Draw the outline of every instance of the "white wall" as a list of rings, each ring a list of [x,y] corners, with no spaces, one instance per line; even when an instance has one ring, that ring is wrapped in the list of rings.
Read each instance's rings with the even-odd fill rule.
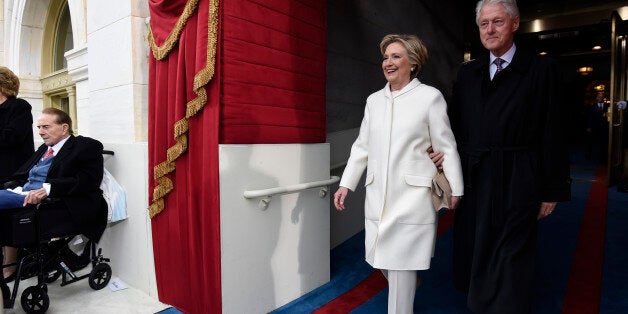
[[[126,191],[128,219],[108,226],[100,244],[106,256],[110,257],[114,274],[130,285],[143,291],[157,299],[157,293],[152,243],[151,223],[147,213],[148,201],[147,114],[148,45],[146,39],[147,30],[145,19],[148,15],[148,2],[143,0],[121,1],[71,0],[70,9],[84,10],[83,19],[72,19],[73,31],[77,30],[74,23],[86,22],[85,31],[79,30],[75,38],[86,40],[86,47],[77,47],[66,54],[69,72],[77,82],[77,107],[80,133],[100,140],[108,150],[113,150],[116,155],[106,161],[105,165]]]
[[[220,145],[219,153],[220,171],[222,299],[223,313],[266,313],[291,301],[329,281],[329,193],[321,199],[318,188],[296,193],[273,197],[268,208],[264,210],[258,208],[259,199],[249,200],[243,197],[243,191],[263,189],[329,179],[329,144],[296,144],[268,145]]]
[[[147,140],[148,76],[148,44],[146,39],[147,29],[145,19],[148,15],[148,2],[139,0],[110,2],[112,1],[87,0],[87,15],[88,19],[87,30],[89,74],[89,128],[90,134],[104,141],[118,143],[130,143]]]
[[[365,197],[364,178],[363,174],[361,181],[354,192],[350,192],[345,202],[346,209],[340,212],[336,210],[332,203],[330,206],[330,222],[331,226],[330,239],[330,245],[333,248],[345,241],[357,233],[364,229],[364,201]],[[359,128],[344,130],[327,134],[327,141],[330,145],[331,149],[331,175],[333,175],[341,177],[344,170],[344,166],[350,154],[351,146],[358,136]],[[332,196],[338,188],[338,183],[330,187]]]
[[[133,144],[103,143],[105,149],[114,151],[115,156],[105,156],[105,168],[110,171],[126,192],[127,210],[128,216],[126,220],[111,224],[107,228],[99,244],[103,249],[103,253],[106,257],[110,258],[114,276],[118,276],[125,282],[133,287],[142,290],[157,299],[157,293],[155,279],[155,271],[152,242],[151,224],[147,209],[148,205],[147,182],[147,144]]]

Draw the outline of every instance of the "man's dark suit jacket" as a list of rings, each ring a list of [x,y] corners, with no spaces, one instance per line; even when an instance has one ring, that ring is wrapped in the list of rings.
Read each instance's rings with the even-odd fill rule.
[[[589,108],[587,124],[588,128],[590,128],[593,133],[597,135],[602,135],[602,137],[607,137],[608,127],[608,122],[605,115],[607,111],[608,107],[608,103],[603,103],[603,106],[600,110],[598,103],[596,102],[591,104]]]
[[[103,145],[98,141],[87,137],[71,135],[55,157],[49,169],[46,180],[51,186],[49,198],[59,198],[67,208],[72,219],[82,234],[94,241],[98,241],[103,233],[107,223],[107,207],[102,205],[104,201],[100,187],[103,176]],[[42,144],[26,163],[10,178],[22,185],[27,181],[30,169],[40,160],[48,148],[45,144]]]

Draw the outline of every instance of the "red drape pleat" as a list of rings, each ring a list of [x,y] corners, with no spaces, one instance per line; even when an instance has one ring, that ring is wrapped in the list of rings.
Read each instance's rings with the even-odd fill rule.
[[[152,219],[153,244],[159,299],[187,313],[221,313],[219,189],[218,174],[218,144],[220,75],[215,75],[206,87],[208,100],[201,112],[191,118],[188,136],[188,149],[176,162],[176,170],[168,175],[176,188],[165,197],[164,210]],[[190,17],[182,32],[178,43],[165,59],[158,61],[151,55],[149,63],[149,157],[149,197],[151,201],[156,183],[153,179],[154,166],[166,160],[166,150],[175,144],[173,125],[185,116],[186,103],[198,96],[193,89],[194,76],[207,65],[207,49],[209,0],[199,0],[197,12]],[[151,26],[156,44],[161,45],[181,14],[186,0],[173,0],[169,1],[149,0],[151,12]],[[220,73],[220,62],[216,62],[215,73]],[[217,50],[216,60],[220,59],[220,49]]]
[[[279,143],[320,143],[326,141],[326,104],[325,100],[326,86],[326,1],[314,0],[236,0],[226,0],[222,2],[223,15],[221,48],[223,52],[221,78],[222,91],[220,125],[220,142],[224,144]]]

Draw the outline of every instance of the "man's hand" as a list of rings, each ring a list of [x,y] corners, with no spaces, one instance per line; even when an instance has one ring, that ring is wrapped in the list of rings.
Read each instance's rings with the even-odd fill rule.
[[[341,211],[345,209],[344,202],[345,199],[348,193],[348,188],[341,186],[340,186],[337,191],[334,195],[334,204],[337,210]]]
[[[541,219],[546,217],[552,213],[555,208],[557,204],[556,202],[542,202],[540,208],[537,218],[537,219]]]
[[[30,191],[29,192],[25,198],[23,205],[24,207],[28,204],[39,204],[47,197],[46,190],[43,188],[39,189]]]
[[[442,152],[434,152],[432,147],[430,146],[427,150],[426,152],[428,153],[430,158],[438,169],[442,169],[442,164],[444,160],[444,153]]]

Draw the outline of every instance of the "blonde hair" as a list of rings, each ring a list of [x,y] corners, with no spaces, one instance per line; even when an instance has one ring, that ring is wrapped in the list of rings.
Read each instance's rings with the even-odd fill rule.
[[[404,46],[407,52],[411,64],[416,65],[413,71],[411,71],[411,79],[415,78],[421,70],[427,61],[428,53],[426,46],[416,35],[400,34],[389,34],[383,38],[380,44],[380,51],[383,56],[387,47],[391,44],[397,42]]]
[[[9,69],[3,66],[0,66],[0,93],[7,97],[13,97],[17,96],[19,89],[20,82],[18,77]]]

